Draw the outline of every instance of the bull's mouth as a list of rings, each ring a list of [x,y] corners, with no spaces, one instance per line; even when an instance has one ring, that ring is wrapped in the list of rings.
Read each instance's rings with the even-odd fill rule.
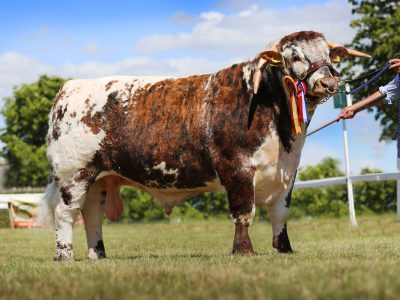
[[[313,95],[317,97],[326,98],[324,97],[329,97],[337,93],[338,92],[338,88],[336,87],[332,89],[326,88],[322,89],[318,88],[312,90]]]
[[[320,92],[309,94],[306,95],[307,102],[312,103],[319,104],[317,103],[323,102],[332,96],[337,93],[337,90],[333,91],[326,91],[322,93]]]
[[[313,101],[319,101],[325,98],[328,98],[336,94],[339,90],[337,85],[334,87],[324,87],[316,85],[312,90],[310,94],[308,95],[310,100]]]

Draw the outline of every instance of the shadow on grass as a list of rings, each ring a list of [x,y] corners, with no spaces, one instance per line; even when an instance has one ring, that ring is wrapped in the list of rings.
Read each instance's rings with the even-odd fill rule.
[[[256,254],[251,256],[245,255],[234,255],[230,253],[222,254],[195,253],[169,254],[142,254],[138,255],[122,256],[118,255],[118,256],[109,257],[108,259],[113,260],[141,260],[145,259],[149,260],[168,259],[196,259],[201,258],[199,259],[232,258],[247,258],[268,257],[278,255],[278,256],[287,255],[292,255],[296,252],[290,253],[262,252],[257,252]]]

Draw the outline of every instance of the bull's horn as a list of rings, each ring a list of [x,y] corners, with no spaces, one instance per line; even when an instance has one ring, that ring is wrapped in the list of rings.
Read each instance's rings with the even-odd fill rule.
[[[367,54],[361,52],[353,49],[346,48],[347,51],[349,55],[354,56],[367,58],[371,58],[371,56]]]
[[[279,52],[277,45],[276,43],[275,45],[274,45],[269,49],[268,50],[270,51]]]
[[[271,42],[266,46],[270,48],[266,51],[270,51],[279,52],[278,45],[278,41],[275,41]]]
[[[354,56],[367,58],[371,58],[371,56],[367,54],[361,52],[353,49],[347,48],[344,47],[334,43],[331,41],[327,41],[327,43],[328,47],[333,49],[337,47],[342,47],[346,49],[348,54],[349,55]]]

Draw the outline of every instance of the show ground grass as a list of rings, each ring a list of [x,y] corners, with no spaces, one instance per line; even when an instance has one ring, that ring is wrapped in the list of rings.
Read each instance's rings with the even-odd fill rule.
[[[53,262],[53,231],[39,229],[0,229],[0,299],[400,299],[400,224],[393,213],[379,216],[363,216],[358,219],[358,228],[350,229],[348,218],[291,220],[288,225],[289,235],[295,252],[291,254],[277,254],[271,247],[271,225],[266,222],[255,222],[249,232],[258,255],[251,257],[231,256],[230,251],[232,246],[234,226],[229,220],[186,221],[177,224],[163,223],[122,225],[122,224],[104,225],[104,238],[108,259],[97,261],[86,260],[86,243],[82,225],[75,228],[75,262]]]

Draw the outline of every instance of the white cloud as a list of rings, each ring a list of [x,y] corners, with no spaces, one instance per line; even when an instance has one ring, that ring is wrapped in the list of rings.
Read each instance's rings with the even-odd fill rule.
[[[340,160],[341,162],[340,156],[341,158],[341,153],[339,153],[338,148],[327,147],[327,146],[319,142],[307,140],[303,149],[301,158],[299,166],[303,168],[307,166],[314,166],[319,163],[320,163],[322,159],[328,157],[332,157]]]
[[[81,51],[82,54],[85,55],[94,55],[101,54],[106,52],[106,50],[101,47],[98,43],[94,42],[89,42],[82,46]]]
[[[44,26],[33,32],[31,32],[23,36],[24,39],[31,40],[36,40],[41,39],[48,36],[51,32],[52,31],[49,27],[45,26]]]
[[[207,12],[200,14],[198,21],[190,32],[183,32],[173,35],[154,35],[145,37],[137,41],[134,49],[138,51],[169,51],[187,49],[203,49],[218,51],[224,51],[231,55],[251,56],[264,47],[269,41],[278,39],[287,34],[302,30],[312,30],[324,33],[328,39],[333,40],[337,43],[345,43],[350,41],[355,32],[348,26],[352,16],[349,4],[342,1],[331,1],[325,3],[287,9],[283,11],[261,8],[255,5],[247,5],[242,10],[226,15],[219,12]]]
[[[220,0],[216,2],[216,7],[225,8],[223,9],[240,10],[246,9],[249,7],[253,5],[253,1],[247,0]]]
[[[194,24],[199,21],[199,17],[193,15],[185,12],[176,12],[171,18],[171,22],[176,25],[181,25]]]
[[[17,53],[11,52],[6,52],[1,54],[0,55],[0,99],[5,96],[10,96],[13,87],[22,83],[29,82],[36,79],[38,75],[43,73],[50,72],[52,68],[41,63],[25,55]]]
[[[230,64],[230,60],[223,61],[219,60],[212,60],[204,58],[199,58],[187,56],[182,58],[168,59],[162,60],[144,56],[142,57],[129,57],[119,61],[108,63],[97,61],[87,61],[83,63],[73,63],[67,62],[58,67],[47,65],[20,53],[7,52],[0,55],[0,99],[11,95],[12,87],[37,80],[41,74],[57,75],[65,77],[78,78],[85,78],[115,75],[156,75],[185,76],[202,73],[210,73]]]

